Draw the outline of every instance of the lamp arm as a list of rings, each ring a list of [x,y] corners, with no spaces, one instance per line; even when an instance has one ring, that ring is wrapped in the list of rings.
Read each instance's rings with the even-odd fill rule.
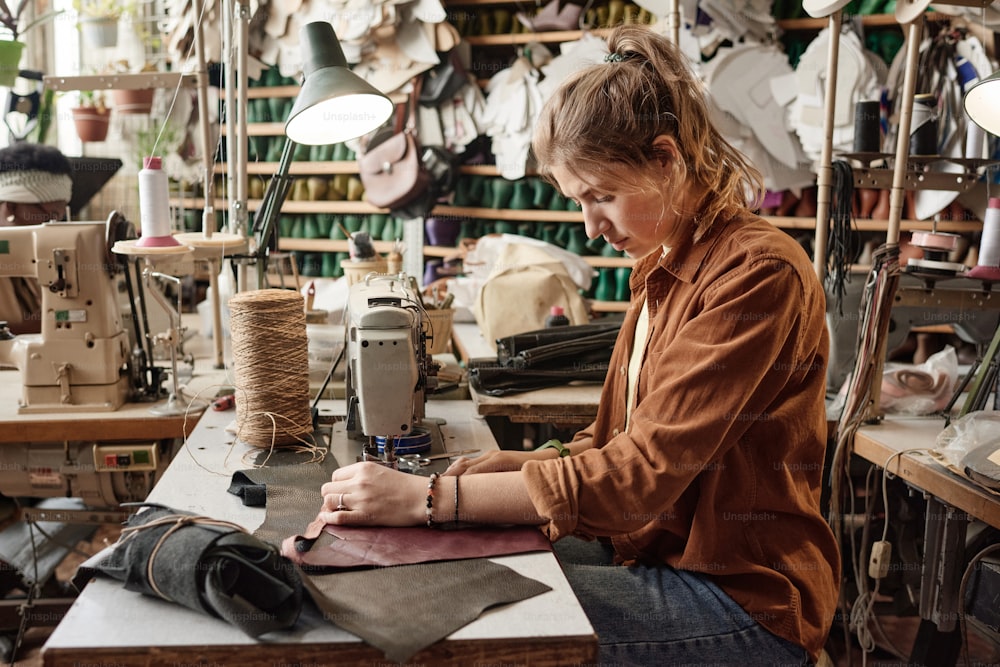
[[[290,139],[286,139],[277,170],[267,186],[261,206],[254,218],[253,225],[253,232],[257,239],[257,256],[258,288],[264,288],[267,266],[267,257],[274,232],[275,223],[290,188],[293,179],[289,175],[291,159],[297,146],[296,142]]]

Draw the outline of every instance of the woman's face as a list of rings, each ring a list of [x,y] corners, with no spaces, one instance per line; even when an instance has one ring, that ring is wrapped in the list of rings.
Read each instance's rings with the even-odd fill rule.
[[[637,259],[670,246],[672,238],[676,238],[676,215],[667,194],[665,183],[662,189],[636,189],[634,180],[628,179],[624,191],[619,185],[623,180],[622,174],[616,175],[613,179],[605,176],[578,175],[564,167],[554,167],[551,172],[563,194],[577,202],[582,208],[587,236],[592,239],[601,236],[615,249]]]

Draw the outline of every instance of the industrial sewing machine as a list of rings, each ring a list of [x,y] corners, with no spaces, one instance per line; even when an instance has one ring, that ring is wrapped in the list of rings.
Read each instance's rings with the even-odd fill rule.
[[[351,286],[345,316],[347,437],[364,440],[362,459],[376,461],[398,468],[397,455],[426,452],[432,448],[435,436],[440,447],[440,434],[436,425],[425,420],[425,402],[427,393],[436,389],[438,365],[427,352],[428,324],[419,296],[404,274],[392,275],[371,275]]]
[[[981,350],[989,343],[1000,321],[1000,302],[989,288],[978,281],[957,277],[928,284],[926,280],[909,274],[902,274],[892,310],[885,350],[890,351],[900,346],[913,328],[949,324],[960,339],[975,345]],[[856,353],[859,308],[867,275],[857,272],[848,284],[843,303],[843,316],[839,316],[834,310],[832,299],[828,299],[828,324],[831,334],[831,347],[828,371],[828,389],[836,392],[853,369]]]
[[[0,227],[0,276],[38,278],[41,295],[41,333],[14,336],[8,330],[0,338],[0,366],[14,367],[19,370],[22,388],[18,406],[18,414],[113,412],[128,402],[159,401],[165,394],[161,386],[163,373],[144,352],[146,342],[153,339],[128,325],[150,322],[143,305],[133,298],[123,305],[119,290],[128,275],[125,262],[110,251],[116,243],[135,237],[134,226],[115,212],[104,222],[59,222],[28,226]],[[10,497],[81,497],[92,507],[115,507],[121,502],[143,500],[173,453],[173,439],[124,442],[76,441],[69,432],[62,442],[7,442],[0,446],[0,492]],[[151,297],[161,297],[152,286],[145,292]]]
[[[126,366],[130,349],[112,279],[118,268],[108,253],[107,225],[103,223],[59,223],[0,228],[0,277],[37,277],[42,291],[41,334],[12,336],[0,342],[0,364],[16,366],[21,372],[23,390],[20,412],[49,412],[55,410],[88,411],[109,411],[118,409],[129,396],[130,384]]]

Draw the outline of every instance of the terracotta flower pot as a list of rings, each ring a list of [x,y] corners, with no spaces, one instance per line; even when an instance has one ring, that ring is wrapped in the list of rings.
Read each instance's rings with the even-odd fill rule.
[[[106,108],[91,107],[74,107],[72,111],[77,133],[82,142],[102,142],[107,138],[110,116],[110,110]]]
[[[155,89],[120,89],[112,90],[111,94],[113,105],[116,111],[123,114],[147,114],[151,111],[153,100],[155,93]]]

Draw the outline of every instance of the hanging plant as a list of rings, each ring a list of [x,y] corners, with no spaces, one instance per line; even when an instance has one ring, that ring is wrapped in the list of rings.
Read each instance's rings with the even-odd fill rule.
[[[117,45],[118,37],[118,25],[121,18],[126,17],[134,17],[137,12],[137,6],[135,2],[121,2],[110,0],[73,0],[73,7],[77,14],[77,25],[87,43],[96,47],[111,47]]]
[[[105,105],[102,93],[93,91],[78,91],[79,105],[71,109],[78,136],[84,142],[101,142],[106,139],[110,122],[110,109]]]

